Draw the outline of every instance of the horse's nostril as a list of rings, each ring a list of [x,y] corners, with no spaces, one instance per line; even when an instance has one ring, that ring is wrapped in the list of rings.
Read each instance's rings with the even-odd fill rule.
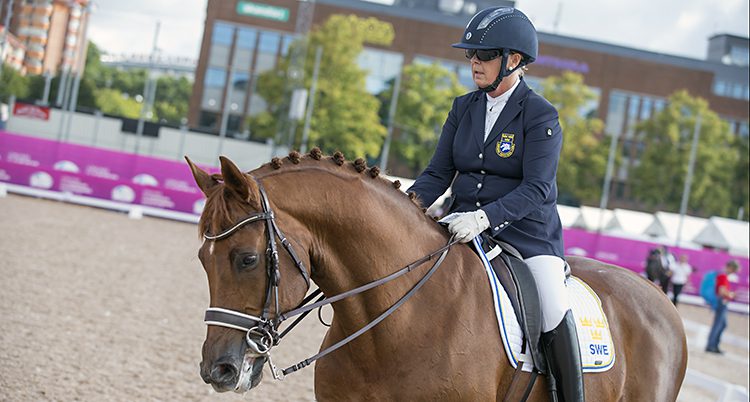
[[[227,363],[220,363],[214,365],[211,370],[210,375],[210,379],[214,384],[221,385],[231,385],[235,383],[238,372],[238,370],[233,364]]]

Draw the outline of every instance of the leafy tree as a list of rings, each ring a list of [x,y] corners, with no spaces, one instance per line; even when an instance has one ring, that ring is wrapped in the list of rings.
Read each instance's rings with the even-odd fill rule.
[[[747,137],[737,137],[734,142],[734,147],[737,151],[738,157],[738,161],[734,170],[732,201],[732,208],[729,212],[732,218],[732,214],[742,208],[744,212],[740,219],[748,220],[748,215],[750,212],[750,145]]]
[[[137,102],[132,98],[114,89],[99,89],[96,94],[96,103],[101,105],[101,111],[106,114],[137,119],[140,115],[141,108],[141,104]]]
[[[395,156],[406,162],[415,174],[422,170],[428,164],[437,144],[441,128],[450,110],[454,98],[466,92],[465,88],[459,84],[455,74],[436,63],[431,65],[423,64],[412,64],[404,68],[395,117],[395,126],[398,130],[392,143],[391,150]],[[393,92],[393,86],[380,95],[386,115]]]
[[[684,185],[686,178],[694,128],[697,115],[702,117],[693,178],[688,208],[692,213],[705,216],[712,215],[731,216],[737,209],[733,202],[735,172],[739,154],[733,149],[734,141],[728,129],[728,124],[710,109],[706,100],[691,95],[684,89],[670,96],[668,104],[665,108],[650,119],[640,123],[637,128],[643,135],[645,150],[637,167],[631,171],[633,190],[637,200],[661,210],[679,210]]]
[[[177,77],[163,76],[158,79],[154,105],[155,114],[159,121],[175,124],[180,124],[181,120],[187,116],[188,112],[188,103],[192,90],[192,84],[186,77]]]
[[[356,61],[365,43],[389,44],[393,39],[393,29],[391,25],[372,18],[360,18],[356,16],[333,15],[322,25],[303,38],[291,44],[289,55],[293,55],[301,46],[305,48],[305,87],[310,87],[316,49],[322,46],[322,55],[315,102],[315,108],[311,121],[309,137],[309,147],[318,146],[328,152],[339,150],[350,156],[378,156],[386,131],[378,116],[379,101],[365,90],[366,72],[357,65]],[[290,75],[290,57],[286,57],[275,69],[262,74],[257,79],[257,91],[268,104],[268,111],[249,119],[253,137],[270,138],[275,137],[276,129],[275,119],[286,119],[285,104],[290,97],[285,84],[292,79]],[[295,139],[300,137],[302,123],[297,125]]]
[[[15,95],[18,99],[24,99],[28,97],[29,89],[29,82],[28,78],[23,76],[15,70],[9,66],[2,64],[0,68],[2,68],[2,73],[0,77],[0,102],[7,103],[11,95]]]
[[[603,138],[600,134],[603,128],[603,122],[598,118],[583,116],[581,112],[585,106],[596,99],[596,94],[584,84],[582,75],[567,71],[561,75],[549,77],[542,82],[543,95],[557,108],[564,137],[557,177],[561,201],[565,203],[580,204],[578,203],[593,204],[599,202],[606,167],[610,137]]]

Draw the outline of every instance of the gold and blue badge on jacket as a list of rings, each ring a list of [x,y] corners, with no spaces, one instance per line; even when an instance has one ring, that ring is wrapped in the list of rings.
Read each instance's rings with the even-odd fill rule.
[[[500,140],[496,144],[496,152],[499,156],[503,158],[507,158],[511,156],[515,149],[514,134],[506,133],[502,133]]]

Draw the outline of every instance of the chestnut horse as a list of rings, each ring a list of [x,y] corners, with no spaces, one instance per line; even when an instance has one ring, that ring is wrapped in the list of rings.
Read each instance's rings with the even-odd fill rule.
[[[308,292],[308,278],[330,297],[387,276],[427,255],[432,258],[397,279],[332,303],[333,319],[321,348],[327,348],[359,330],[393,306],[416,285],[422,286],[392,314],[351,342],[321,357],[315,364],[315,397],[317,401],[392,400],[488,401],[504,399],[514,371],[503,351],[488,279],[477,255],[465,244],[454,245],[436,261],[438,253],[449,241],[449,234],[395,184],[378,176],[378,168],[366,168],[364,161],[346,162],[340,152],[329,158],[316,149],[304,156],[296,152],[244,174],[229,159],[221,157],[221,174],[209,175],[187,159],[197,183],[208,199],[198,225],[204,240],[198,254],[208,278],[211,305],[206,314],[208,329],[202,352],[201,377],[218,391],[246,392],[260,383],[264,364],[270,359],[270,349],[278,342],[275,325],[284,314],[298,307]],[[608,319],[618,357],[613,367],[605,372],[584,374],[585,392],[589,401],[675,401],[687,368],[687,344],[681,320],[673,305],[655,286],[628,270],[589,259],[569,257],[572,272],[597,292]],[[540,376],[529,396],[530,401],[547,401],[546,379]]]

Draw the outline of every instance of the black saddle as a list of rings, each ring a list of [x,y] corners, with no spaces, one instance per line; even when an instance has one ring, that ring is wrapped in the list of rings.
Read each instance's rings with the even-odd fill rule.
[[[531,272],[518,251],[510,245],[483,234],[482,247],[486,253],[498,246],[503,250],[497,257],[492,259],[490,263],[498,279],[507,293],[526,340],[522,351],[530,353],[536,370],[542,374],[546,374],[547,367],[540,341],[542,330],[542,314],[538,291]]]

